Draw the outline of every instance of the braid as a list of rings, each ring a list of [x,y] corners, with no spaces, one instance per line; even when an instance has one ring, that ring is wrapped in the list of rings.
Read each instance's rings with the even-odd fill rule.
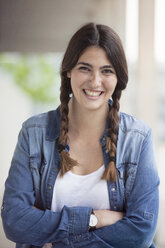
[[[68,104],[70,99],[69,95],[71,91],[70,87],[70,83],[66,82],[66,84],[62,84],[61,86],[61,90],[60,99],[61,100],[60,113],[61,120],[60,127],[59,146],[63,148],[59,150],[61,157],[61,176],[63,176],[65,172],[69,171],[74,166],[78,164],[75,160],[71,158],[69,152],[65,150],[65,146],[67,145],[68,141],[68,134],[67,136],[68,131],[69,121],[68,117],[69,109]],[[67,84],[68,86],[68,87],[66,86]]]
[[[116,181],[117,177],[116,168],[115,163],[116,165],[116,158],[117,142],[119,123],[119,115],[118,115],[120,104],[119,105],[119,100],[121,96],[121,90],[115,90],[115,91],[112,97],[113,101],[113,103],[109,113],[110,117],[110,124],[109,131],[110,137],[107,137],[106,144],[106,148],[109,153],[110,159],[110,161],[108,165],[103,174],[102,179],[108,180],[114,182]]]

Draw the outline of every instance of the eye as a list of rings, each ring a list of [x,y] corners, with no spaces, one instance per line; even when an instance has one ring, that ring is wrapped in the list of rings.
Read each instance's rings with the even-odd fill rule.
[[[102,73],[107,75],[112,74],[115,72],[111,69],[104,69],[102,72]]]
[[[91,70],[89,68],[85,66],[83,66],[79,67],[80,72],[81,71],[83,71],[86,72]]]

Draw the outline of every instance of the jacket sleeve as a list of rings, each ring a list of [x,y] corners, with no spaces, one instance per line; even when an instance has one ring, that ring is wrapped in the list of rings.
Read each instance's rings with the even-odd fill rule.
[[[158,193],[159,179],[158,175],[154,156],[154,152],[152,138],[152,133],[150,129],[147,135],[144,139],[140,155],[135,181],[131,192],[127,200],[126,211],[126,216],[121,220],[110,226],[104,227],[97,230],[93,232],[95,239],[107,245],[104,247],[133,248],[144,248],[151,247],[155,233],[158,215],[158,205],[159,197]]]
[[[29,147],[28,134],[27,129],[23,127],[19,135],[17,144],[11,164],[8,177],[5,184],[5,190],[2,207],[1,214],[5,233],[8,239],[12,240],[13,242],[31,244],[38,246],[42,246],[46,243],[60,241],[66,246],[69,235],[74,235],[88,232],[89,221],[91,210],[91,208],[85,207],[70,207],[65,206],[60,213],[49,210],[40,210],[33,207],[35,203],[35,195],[33,187],[33,181],[29,164]]]

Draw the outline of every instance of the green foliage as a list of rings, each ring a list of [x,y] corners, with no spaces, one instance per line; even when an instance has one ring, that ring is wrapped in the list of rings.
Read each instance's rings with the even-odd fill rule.
[[[9,54],[0,54],[0,69],[5,70],[12,78],[14,83],[20,87],[24,92],[30,96],[33,101],[44,103],[49,103],[57,101],[57,93],[58,89],[57,88],[59,80],[59,74],[55,67],[55,63],[52,63],[46,56],[42,55],[33,56],[27,55],[18,55],[13,57]]]

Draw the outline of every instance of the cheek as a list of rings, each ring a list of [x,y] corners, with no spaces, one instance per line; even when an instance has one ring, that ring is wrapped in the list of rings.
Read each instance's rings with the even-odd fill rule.
[[[105,83],[105,88],[109,91],[114,91],[117,84],[117,79],[115,78],[111,78],[111,80],[107,80]]]
[[[71,77],[71,85],[73,85],[73,87],[77,87],[75,88],[79,87],[84,84],[84,82],[88,81],[87,80],[87,76],[86,75],[82,75],[78,73],[74,75]]]
[[[73,93],[77,92],[80,88],[82,83],[81,80],[82,79],[76,76],[72,76],[70,81],[71,85],[71,86]]]

